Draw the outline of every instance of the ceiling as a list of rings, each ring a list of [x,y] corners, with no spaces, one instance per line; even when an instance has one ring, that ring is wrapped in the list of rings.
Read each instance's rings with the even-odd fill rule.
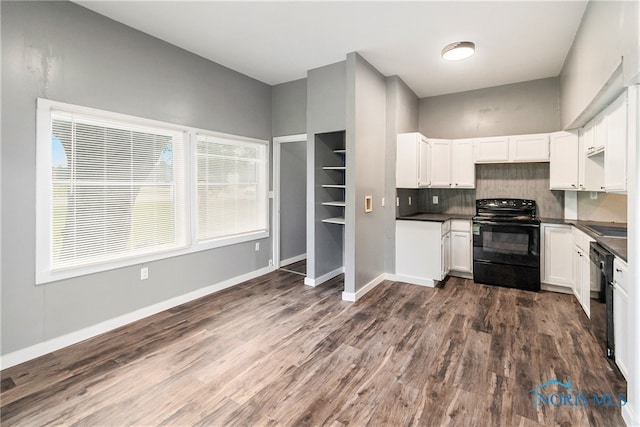
[[[421,97],[432,96],[556,76],[560,73],[565,58],[570,48],[586,6],[586,0],[517,2],[459,1],[351,1],[292,1],[286,2],[264,1],[251,2],[231,1],[93,1],[77,0],[78,4],[134,28],[266,83],[273,85],[306,77],[307,70],[344,60],[349,52],[357,51],[385,76],[398,75]],[[476,54],[467,60],[447,63],[440,58],[441,49],[449,43],[466,40],[476,42]]]

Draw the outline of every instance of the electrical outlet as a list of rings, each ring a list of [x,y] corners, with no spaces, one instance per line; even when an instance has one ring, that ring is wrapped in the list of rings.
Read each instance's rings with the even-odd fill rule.
[[[437,204],[439,203],[438,196],[433,196],[432,198],[432,202],[433,204]]]
[[[383,196],[381,199],[381,206],[384,207],[385,205],[385,199]]]
[[[149,276],[148,269],[148,267],[144,266],[146,267],[141,267],[140,274],[140,280],[147,280]]]
[[[408,205],[411,206],[412,204],[412,198],[410,195],[408,198]]]
[[[590,199],[593,199],[594,200],[598,198],[598,193],[596,192],[590,192]]]
[[[268,260],[268,265],[271,266],[273,265],[273,260],[271,259]]]
[[[398,207],[400,206],[400,202],[399,197],[396,197],[396,206]]]
[[[255,245],[255,250],[256,252],[259,251],[260,247],[260,242],[256,242]]]

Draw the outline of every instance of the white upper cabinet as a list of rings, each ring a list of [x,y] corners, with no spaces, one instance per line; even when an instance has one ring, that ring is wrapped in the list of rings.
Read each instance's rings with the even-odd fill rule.
[[[406,133],[397,135],[396,181],[396,188],[426,188],[430,186],[430,150],[429,143],[426,137],[418,133]]]
[[[504,136],[502,137],[492,137],[478,138],[474,140],[475,154],[475,163],[494,163],[509,162],[509,141],[508,137]]]
[[[606,192],[626,192],[627,170],[627,125],[628,121],[627,114],[627,101],[625,92],[608,107],[606,111],[606,131],[604,164],[604,184]]]
[[[592,124],[593,128],[593,136],[591,141],[589,145],[585,147],[586,149],[587,155],[591,155],[601,153],[605,148],[607,136],[606,112],[603,112],[594,119]]]
[[[549,146],[549,134],[531,134],[529,135],[525,135],[509,136],[509,158],[511,162],[548,162],[550,157]]]
[[[553,190],[579,190],[579,160],[585,156],[580,152],[579,138],[577,134],[572,132],[558,132],[550,134],[550,188]]]
[[[431,146],[431,181],[430,188],[451,188],[451,141],[446,139],[435,139],[429,138],[429,142]]]
[[[503,163],[536,162],[548,162],[550,157],[549,146],[549,135],[546,133],[542,134],[533,134],[483,138],[477,138],[474,143],[475,149],[475,163]]]
[[[451,165],[452,171],[451,188],[475,188],[475,172],[473,143],[473,139],[460,139],[451,141],[451,150],[452,158]]]

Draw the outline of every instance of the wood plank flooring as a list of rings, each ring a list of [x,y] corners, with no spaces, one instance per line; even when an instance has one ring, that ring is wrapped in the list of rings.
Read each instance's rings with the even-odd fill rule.
[[[542,406],[536,408],[529,390],[548,380],[570,381],[576,391],[619,394],[626,391],[626,384],[604,357],[583,313],[572,296],[546,292],[536,293],[478,285],[469,280],[450,278],[443,288],[435,289],[384,281],[355,304],[341,301],[342,277],[316,288],[304,287],[301,275],[279,271],[175,308],[29,362],[2,371],[1,416],[2,426],[80,425],[113,425],[302,426],[306,425],[449,426],[623,425],[619,407],[583,406],[568,407]],[[550,385],[548,393],[563,392]]]

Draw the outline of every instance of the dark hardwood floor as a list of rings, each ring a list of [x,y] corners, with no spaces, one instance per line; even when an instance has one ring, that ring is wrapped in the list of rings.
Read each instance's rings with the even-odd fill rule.
[[[342,279],[337,278],[317,288],[304,287],[301,275],[278,271],[260,278],[161,313],[43,357],[2,371],[1,425],[211,425],[292,425],[458,426],[623,425],[619,407],[542,405],[536,408],[530,390],[551,379],[570,383],[575,392],[619,393],[626,391],[626,384],[605,359],[582,311],[572,296],[546,292],[536,293],[473,284],[470,280],[451,278],[440,290],[393,282],[382,283],[355,304],[341,301]],[[556,384],[544,389],[549,393],[565,393]]]

